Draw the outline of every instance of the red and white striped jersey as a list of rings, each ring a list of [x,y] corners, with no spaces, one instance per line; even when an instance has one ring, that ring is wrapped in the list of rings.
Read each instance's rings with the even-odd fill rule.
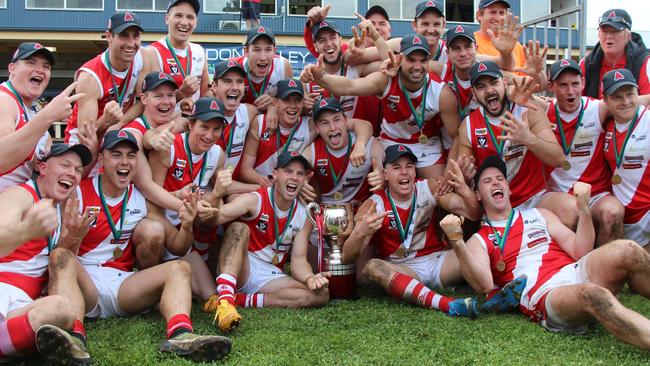
[[[499,248],[495,234],[489,224],[483,220],[481,229],[473,235],[487,251],[490,259],[490,266],[495,286],[502,287],[514,279],[523,275],[527,276],[527,284],[521,296],[520,307],[529,312],[533,311],[535,303],[530,302],[537,290],[541,286],[566,265],[575,262],[553,239],[548,230],[546,221],[542,214],[536,209],[520,211],[516,210],[505,242],[503,254]],[[499,235],[503,235],[507,220],[491,223]],[[497,269],[497,263],[502,260],[505,264],[505,268],[502,272]]]
[[[291,141],[287,142],[291,133],[292,129],[285,128],[279,125],[275,132],[271,132],[267,126],[265,114],[258,116],[258,130],[259,142],[256,161],[254,165],[256,172],[265,177],[271,175],[277,163],[277,158],[284,145],[289,143],[288,151],[295,151],[300,152],[311,143],[311,134],[308,117],[302,117],[298,125],[293,127],[296,129]],[[280,134],[278,147],[278,133]]]
[[[525,145],[515,145],[508,141],[504,141],[501,159],[505,161],[507,168],[507,178],[511,191],[511,201],[514,208],[545,188],[544,165]],[[483,106],[471,112],[465,120],[469,142],[472,146],[476,166],[480,166],[489,155],[498,155],[497,149],[490,135],[483,113]],[[494,133],[495,138],[502,134],[501,121],[497,118],[488,117],[490,125]],[[515,104],[510,111],[519,120],[526,108]]]
[[[248,72],[248,56],[243,56],[232,59],[242,66],[249,76],[245,80],[245,89],[244,96],[241,103],[253,104],[256,98],[251,88],[249,77],[252,82],[252,87],[259,93],[264,89],[262,94],[268,94],[272,96],[275,96],[278,81],[285,79],[285,58],[278,55],[275,55],[270,66],[267,76],[268,76],[268,80],[266,81],[266,85],[263,85],[265,78],[259,78],[255,77]]]
[[[141,51],[137,53],[129,68],[124,71],[117,71],[113,69],[111,74],[108,68],[105,59],[107,50],[82,65],[75,73],[75,80],[77,80],[81,72],[85,72],[91,75],[96,82],[100,92],[100,97],[98,101],[97,119],[103,115],[104,108],[107,103],[114,100],[118,100],[114,86],[113,79],[120,93],[127,87],[121,105],[123,112],[126,112],[134,102],[134,93],[139,76],[143,69],[143,57]],[[74,103],[72,115],[68,118],[65,134],[65,141],[68,143],[78,143],[77,133],[78,103]]]
[[[120,129],[125,130],[126,130],[132,133],[138,133],[142,136],[145,136],[144,135],[148,129],[141,117],[139,117],[134,120],[126,124]]]
[[[604,140],[604,133],[599,116],[599,101],[586,97],[582,97],[584,108],[583,117],[576,134],[575,128],[579,118],[579,110],[572,114],[568,115],[560,111],[560,116],[566,143],[571,145],[570,151],[566,158],[570,165],[570,170],[565,170],[561,167],[546,167],[550,174],[548,181],[548,187],[553,191],[559,192],[572,193],[573,184],[579,181],[592,185],[591,196],[610,191],[610,180],[608,171],[602,168],[605,164],[605,156],[603,148]],[[562,142],[555,110],[556,100],[553,100],[549,105],[547,113],[551,126],[560,146],[562,146]]]
[[[443,70],[441,74],[441,78],[443,82],[449,85],[457,100],[460,119],[462,120],[473,110],[474,110],[480,106],[473,97],[472,89],[470,80],[462,80],[454,76],[453,67],[450,61],[443,66]]]
[[[621,151],[630,123],[623,125],[617,124],[612,121],[607,125],[604,147],[606,159],[612,174],[620,176],[622,183],[612,185],[612,191],[625,207],[624,223],[629,224],[638,222],[650,209],[650,169],[647,164],[650,157],[650,144],[648,140],[650,136],[650,112],[646,106],[640,106],[638,121],[635,128],[632,132],[624,152],[620,166],[617,168],[615,150]],[[617,149],[613,147],[613,138],[615,132]]]
[[[27,181],[31,178],[33,170],[33,164],[32,160],[35,154],[38,159],[42,159],[45,155],[49,136],[47,130],[37,143],[33,152],[18,165],[4,172],[0,172],[0,191],[12,186],[21,184]],[[15,103],[17,109],[18,115],[15,121],[15,129],[16,131],[25,126],[29,120],[33,119],[35,114],[27,105],[26,111],[8,87],[6,81],[0,85],[0,92],[9,95]]]
[[[131,239],[136,226],[142,219],[146,217],[148,212],[145,198],[133,184],[129,184],[129,192],[125,216],[121,218],[123,195],[114,198],[105,196],[106,203],[109,208],[111,217],[118,231],[123,220],[121,236],[116,240],[108,222],[98,191],[98,180],[100,176],[82,180],[76,190],[80,212],[84,212],[88,208],[95,212],[96,219],[92,222],[88,232],[81,242],[78,254],[80,262],[84,265],[112,267],[124,271],[132,271],[136,260]],[[118,247],[121,255],[116,258],[114,254]]]
[[[413,144],[418,142],[421,131],[417,124],[406,98],[410,98],[414,109],[420,113],[423,95],[422,89],[414,93],[405,90],[406,94],[402,91],[402,85],[399,74],[390,79],[383,94],[380,98],[383,112],[383,118],[380,137],[400,143]],[[427,91],[425,105],[424,124],[422,130],[426,136],[430,138],[439,136],[439,131],[442,124],[439,115],[439,100],[444,84],[427,78]]]
[[[238,179],[240,170],[239,163],[244,150],[246,137],[250,127],[250,118],[247,104],[240,104],[236,111],[234,116],[230,117],[226,116],[226,124],[223,130],[222,135],[218,142],[219,146],[226,152],[225,163],[226,167],[230,166],[234,167],[233,174],[233,181]]]
[[[47,273],[49,254],[48,241],[47,236],[29,241],[21,245],[8,255],[0,258],[0,282],[6,283],[19,288],[29,295],[33,299],[38,298],[42,292],[48,279]],[[29,192],[32,196],[35,204],[40,200],[34,188],[33,182],[30,181],[18,186]],[[59,225],[51,237],[55,246],[58,241],[61,227],[61,211],[60,206],[58,203],[56,207],[57,213],[57,217]]]
[[[242,218],[244,223],[248,225],[250,234],[248,249],[249,253],[261,260],[272,264],[274,256],[277,256],[277,267],[282,269],[290,251],[294,238],[306,223],[307,215],[307,211],[304,205],[297,199],[295,201],[295,212],[283,236],[281,237],[279,246],[276,240],[274,226],[275,215],[271,201],[272,187],[261,188],[251,193],[259,196],[257,212],[259,213],[253,218]],[[291,213],[287,211],[283,212],[278,211],[279,215],[278,220],[278,236],[282,233],[287,224],[288,218]]]
[[[365,201],[370,195],[369,186],[365,177],[372,171],[371,145],[373,140],[371,137],[366,146],[366,153],[365,162],[358,167],[354,167],[348,158],[346,163],[346,157],[347,147],[337,151],[331,151],[322,138],[317,137],[310,146],[314,169],[314,179],[316,179],[320,188],[320,198],[322,203],[349,202],[353,200]],[[351,148],[356,141],[356,137],[353,132],[349,132],[352,140],[348,142]],[[340,192],[344,197],[340,200],[335,200],[334,196],[335,192]],[[335,186],[332,170],[340,177]],[[345,162],[346,164],[345,168],[342,167]]]
[[[370,197],[376,204],[376,209],[378,214],[388,211],[388,215],[384,217],[381,228],[375,233],[371,241],[377,248],[379,258],[388,259],[394,262],[399,262],[405,259],[419,257],[443,250],[444,246],[438,239],[436,224],[431,221],[437,202],[429,188],[427,180],[418,180],[415,185],[416,198],[415,207],[411,207],[411,202],[394,202],[401,222],[405,227],[411,209],[415,209],[413,216],[413,221],[407,234],[406,240],[402,241],[398,227],[398,223],[393,213],[389,199],[385,190],[376,193]],[[406,257],[402,258],[395,252],[403,245],[406,250]]]

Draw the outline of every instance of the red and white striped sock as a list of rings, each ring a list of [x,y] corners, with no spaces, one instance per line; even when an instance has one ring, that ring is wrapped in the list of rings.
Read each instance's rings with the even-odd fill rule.
[[[36,351],[35,337],[35,333],[29,321],[28,314],[23,315],[0,322],[0,359],[6,356],[15,356],[28,355]]]
[[[257,308],[263,308],[264,302],[264,294],[258,293],[251,294],[237,293],[235,299],[235,304],[241,307],[250,308],[248,307]]]
[[[219,303],[222,299],[227,301],[232,304],[235,304],[235,291],[237,280],[235,276],[226,273],[222,273],[217,277],[216,281],[217,287],[218,301]]]
[[[425,286],[420,282],[409,276],[399,273],[395,273],[389,284],[388,293],[393,297],[400,300],[407,299],[411,299],[421,306],[427,308],[431,308],[439,310],[445,313],[449,311],[449,302],[454,300],[452,298],[440,295]]]
[[[193,331],[192,322],[187,314],[176,314],[168,320],[166,334],[168,339],[172,338],[180,334]]]

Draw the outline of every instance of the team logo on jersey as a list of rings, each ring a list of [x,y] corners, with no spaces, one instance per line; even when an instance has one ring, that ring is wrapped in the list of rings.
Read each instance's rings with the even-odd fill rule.
[[[475,131],[475,135],[487,135],[488,133],[487,128],[476,128]]]
[[[478,72],[482,72],[487,70],[487,66],[484,63],[480,63],[478,67]]]
[[[391,229],[396,230],[397,228],[397,222],[396,222],[394,214],[391,212],[387,215],[389,222],[389,229]]]
[[[457,25],[455,29],[455,32],[458,33],[463,33],[465,32],[464,28],[460,25]]]
[[[396,95],[389,95],[387,99],[388,101],[388,106],[391,110],[396,111],[399,103],[400,101],[400,96]]]
[[[618,71],[616,71],[614,75],[614,81],[624,80],[624,76]]]
[[[265,129],[267,130],[264,130],[263,134],[261,138],[261,139],[267,141],[265,140],[269,140],[271,132],[270,133],[270,129]]]
[[[99,214],[101,210],[102,209],[98,206],[88,206],[87,209],[89,213],[89,217],[90,215],[92,217],[92,221],[91,221],[89,226],[92,227],[96,227],[97,222]]]
[[[176,180],[182,180],[184,175],[184,169],[178,167],[174,169],[173,176]]]
[[[175,60],[173,59],[168,59],[166,60],[169,67],[170,71],[171,74],[176,75],[179,73],[179,68]]]
[[[484,136],[478,136],[477,139],[477,143],[479,148],[486,148],[488,147],[487,142],[487,138]]]
[[[182,168],[184,168],[185,167],[187,162],[185,161],[187,160],[177,159],[176,162],[176,166]]]
[[[327,176],[327,168],[323,167],[319,167],[318,170],[319,170],[319,174],[322,176]]]
[[[257,230],[263,233],[265,233],[268,227],[268,225],[265,221],[259,220],[255,227],[256,227]]]

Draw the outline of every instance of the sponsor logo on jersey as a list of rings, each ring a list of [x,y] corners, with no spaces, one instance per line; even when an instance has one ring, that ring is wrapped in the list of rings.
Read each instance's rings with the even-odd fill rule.
[[[479,148],[486,148],[488,147],[487,142],[487,138],[484,136],[478,136],[477,139],[477,143]]]
[[[396,111],[400,100],[400,96],[396,95],[389,95],[387,99],[388,101],[388,106],[391,110]]]
[[[543,238],[536,239],[528,243],[527,246],[528,248],[532,248],[543,243],[545,243],[547,242],[547,238],[545,237],[541,237]]]
[[[98,216],[101,211],[101,207],[97,206],[88,206],[87,208],[89,212],[89,215],[93,217],[93,218],[89,226],[92,227],[96,227],[97,222],[98,220]]]
[[[319,167],[318,170],[319,170],[319,174],[322,176],[326,176],[328,175],[327,172],[327,168],[323,167]]]
[[[316,165],[319,166],[328,166],[328,164],[329,164],[327,159],[318,159]]]
[[[173,59],[167,59],[166,61],[169,67],[170,71],[171,75],[175,75],[179,74],[179,68],[175,60]]]
[[[531,239],[539,236],[547,234],[545,230],[537,230],[527,235],[529,239]]]
[[[181,159],[177,159],[176,162],[176,166],[181,167],[179,168],[183,168],[185,167],[187,162],[186,161],[186,160]]]
[[[475,131],[475,135],[487,135],[488,133],[487,128],[476,128]]]
[[[260,220],[266,221],[269,221],[270,218],[268,214],[263,213],[262,215],[261,213]]]
[[[534,218],[529,220],[528,219],[524,220],[524,224],[528,225],[529,224],[533,224],[540,221],[540,219],[538,218]]]
[[[271,133],[269,129],[266,129],[263,133],[262,137],[260,138],[263,140],[269,140],[270,136]]]
[[[142,210],[137,208],[135,209],[127,209],[127,213],[131,215],[135,215],[143,213],[142,212]]]

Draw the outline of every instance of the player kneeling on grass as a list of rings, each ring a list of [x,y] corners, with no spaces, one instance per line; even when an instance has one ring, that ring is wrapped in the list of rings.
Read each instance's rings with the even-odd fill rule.
[[[627,240],[615,240],[594,250],[595,233],[589,207],[591,185],[578,182],[573,185],[573,192],[577,199],[579,218],[576,232],[571,231],[550,211],[543,209],[516,210],[512,208],[506,166],[497,156],[489,156],[480,166],[475,179],[477,195],[485,211],[481,229],[465,243],[459,218],[452,215],[445,217],[440,224],[449,238],[467,281],[477,292],[488,293],[496,285],[504,285],[515,276],[527,275],[528,280],[520,300],[520,311],[551,331],[581,331],[586,323],[596,320],[617,338],[650,351],[650,321],[640,314],[623,306],[615,297],[626,282],[637,293],[650,298],[650,254],[634,242]]]
[[[135,172],[138,146],[134,136],[126,131],[110,131],[105,135],[98,160],[104,171],[101,175],[82,181],[76,192],[79,202],[76,217],[72,216],[68,219],[78,223],[65,244],[65,248],[78,255],[78,261],[67,251],[61,251],[53,260],[58,271],[66,273],[65,268],[76,267],[75,277],[59,274],[56,286],[50,286],[50,293],[62,295],[82,310],[78,320],[82,319],[85,307],[86,318],[102,318],[139,314],[159,304],[161,313],[167,322],[167,340],[161,343],[160,350],[177,354],[195,361],[210,361],[222,358],[230,351],[231,343],[227,338],[216,336],[202,336],[193,333],[189,316],[191,309],[191,269],[189,263],[182,261],[172,261],[134,272],[134,254],[132,242],[137,235],[139,225],[146,220],[151,220],[148,204],[139,190],[130,182]],[[191,197],[192,202],[185,202],[179,213],[182,225],[166,243],[169,248],[171,243],[188,248],[193,238],[192,226],[196,211],[197,195]]]
[[[90,357],[86,350],[81,323],[76,322],[72,306],[61,296],[54,295],[38,298],[43,291],[48,278],[48,256],[57,243],[62,243],[68,239],[67,235],[61,236],[62,231],[68,232],[68,222],[62,229],[61,204],[80,182],[83,167],[91,163],[92,157],[89,149],[83,145],[54,144],[39,164],[40,175],[35,179],[3,191],[0,195],[0,204],[3,208],[0,212],[0,363],[4,363],[9,357],[27,356],[37,349],[47,360],[58,363],[90,364]]]
[[[298,198],[308,172],[311,168],[307,160],[297,152],[286,151],[279,154],[277,165],[273,172],[273,186],[249,193],[243,194],[221,207],[215,217],[216,223],[221,224],[239,219],[247,225],[250,237],[239,240],[223,241],[219,257],[227,257],[225,261],[220,258],[219,276],[217,280],[219,295],[230,304],[230,308],[234,310],[234,304],[247,307],[289,307],[294,308],[324,306],[329,300],[327,273],[314,273],[307,260],[308,240],[313,227],[307,220],[307,210]],[[216,314],[218,322],[227,321],[233,312],[220,312],[221,308]],[[282,269],[291,254],[291,276],[286,275]],[[238,280],[243,285],[237,287]],[[235,288],[240,292],[235,295]]]
[[[376,247],[379,258],[370,259],[363,270],[369,280],[381,286],[393,297],[414,302],[423,307],[436,309],[453,316],[474,317],[478,314],[476,300],[472,298],[456,299],[440,295],[429,289],[443,287],[463,280],[454,252],[444,250],[445,246],[439,239],[432,220],[435,207],[439,206],[448,211],[454,212],[474,220],[480,218],[480,206],[474,194],[465,183],[460,169],[454,160],[450,160],[451,169],[447,172],[445,179],[456,191],[441,196],[436,193],[442,181],[438,179],[416,180],[416,168],[417,158],[407,145],[397,144],[386,148],[383,165],[386,189],[376,193],[364,202],[357,215],[357,222],[350,236],[343,245],[343,260],[352,263],[371,241]]]

